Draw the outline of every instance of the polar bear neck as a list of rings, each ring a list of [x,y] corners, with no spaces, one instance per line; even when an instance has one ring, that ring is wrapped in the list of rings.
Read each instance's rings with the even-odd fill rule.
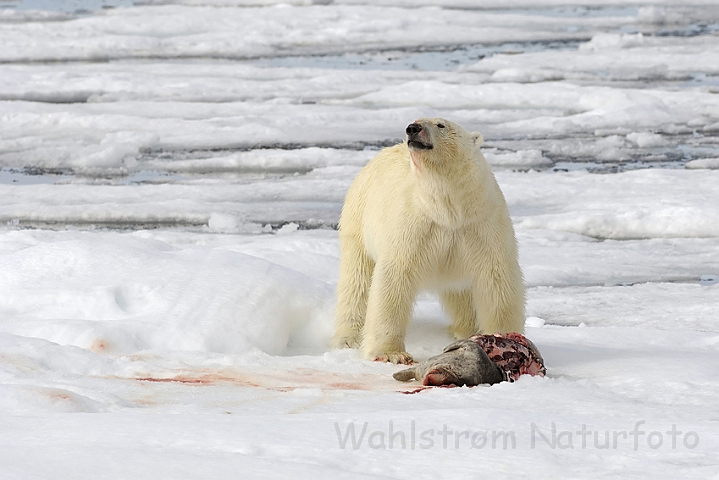
[[[430,219],[443,227],[456,229],[479,220],[492,206],[487,204],[492,197],[490,193],[496,183],[487,163],[480,154],[479,162],[469,158],[464,161],[452,162],[453,165],[437,165],[431,162],[424,162],[421,171],[415,171],[416,199],[421,208]]]

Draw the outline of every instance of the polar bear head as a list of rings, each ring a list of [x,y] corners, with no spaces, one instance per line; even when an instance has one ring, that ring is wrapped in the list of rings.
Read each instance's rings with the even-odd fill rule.
[[[456,123],[440,118],[420,118],[406,127],[406,142],[412,160],[416,167],[421,169],[422,165],[441,163],[454,160],[471,159],[475,158],[475,153],[484,140],[479,132],[468,132]]]

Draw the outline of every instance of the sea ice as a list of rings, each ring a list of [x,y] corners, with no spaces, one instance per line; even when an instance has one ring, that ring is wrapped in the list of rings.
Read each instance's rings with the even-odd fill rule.
[[[719,470],[716,398],[719,394],[719,208],[719,99],[719,13],[713,0],[685,4],[670,0],[624,1],[494,0],[481,3],[464,0],[365,1],[177,0],[169,2],[4,0],[0,6],[0,310],[0,478],[336,478],[516,478],[714,478]],[[345,192],[358,170],[383,147],[401,141],[407,123],[425,116],[445,116],[485,136],[484,150],[507,200],[515,226],[527,288],[526,332],[543,354],[549,375],[490,387],[434,389],[405,396],[417,387],[393,381],[396,366],[362,360],[355,350],[329,350],[339,254],[336,226]],[[407,349],[424,361],[453,341],[435,295],[419,295],[407,334]]]

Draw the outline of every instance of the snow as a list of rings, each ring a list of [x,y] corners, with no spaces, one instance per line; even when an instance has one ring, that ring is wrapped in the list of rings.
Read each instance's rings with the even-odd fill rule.
[[[719,99],[719,13],[714,2],[634,1],[591,2],[554,0],[471,2],[463,0],[373,1],[176,0],[171,2],[14,0],[0,2],[0,343],[0,477],[5,478],[180,478],[517,478],[718,478],[719,316]],[[361,360],[356,350],[330,350],[339,254],[336,226],[345,192],[358,171],[380,148],[402,140],[405,125],[423,116],[444,116],[485,135],[483,149],[507,200],[516,229],[527,290],[526,333],[544,355],[549,376],[484,387],[413,391],[419,385],[398,383],[390,375],[400,367]],[[407,339],[408,351],[422,361],[452,342],[438,299],[425,292],[418,297]]]
[[[696,159],[686,163],[686,168],[691,169],[719,169],[719,158],[705,158],[703,159]]]

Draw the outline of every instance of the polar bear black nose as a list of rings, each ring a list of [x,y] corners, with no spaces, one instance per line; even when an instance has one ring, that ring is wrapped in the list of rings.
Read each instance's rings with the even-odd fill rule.
[[[411,136],[419,133],[423,130],[421,125],[416,123],[411,123],[406,129],[406,134]]]

